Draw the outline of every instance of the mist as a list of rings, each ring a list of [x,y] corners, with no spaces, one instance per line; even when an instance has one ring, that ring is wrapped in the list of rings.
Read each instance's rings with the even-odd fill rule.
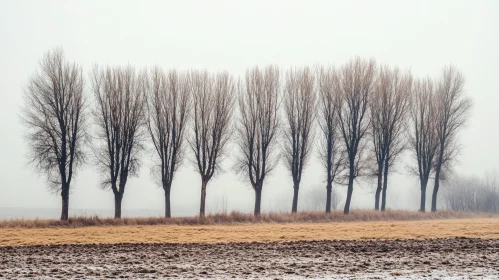
[[[2,3],[0,12],[0,121],[2,131],[0,139],[0,219],[21,218],[57,218],[60,211],[60,194],[49,192],[44,174],[37,174],[27,162],[28,147],[23,137],[25,131],[20,121],[20,109],[23,104],[23,90],[45,52],[57,47],[63,48],[67,59],[82,64],[86,82],[85,94],[91,95],[88,74],[95,63],[114,65],[132,65],[139,69],[158,65],[164,69],[196,69],[212,71],[226,70],[236,77],[242,77],[248,67],[274,64],[285,70],[295,66],[340,65],[357,56],[376,59],[379,65],[396,65],[403,69],[410,69],[414,77],[437,76],[444,65],[452,64],[462,71],[466,81],[464,89],[474,104],[470,119],[459,137],[462,148],[453,169],[456,176],[480,175],[496,170],[499,151],[496,141],[499,134],[495,128],[499,106],[499,81],[495,75],[499,59],[499,21],[496,16],[499,6],[495,1],[460,2],[452,1],[402,3],[395,1],[368,2],[364,1],[348,3],[321,1],[309,3],[294,1],[271,1],[157,2],[153,5],[124,1],[93,1],[77,2],[49,1],[17,1]],[[216,175],[207,187],[206,213],[229,211],[251,212],[254,204],[254,192],[247,179],[234,172],[235,143],[230,143],[227,160],[223,162],[223,171]],[[162,216],[164,212],[164,191],[155,183],[151,174],[153,151],[149,146],[138,176],[129,179],[123,201],[123,216]],[[90,215],[113,216],[113,192],[100,189],[101,175],[89,160],[72,182],[70,199],[70,215]],[[199,211],[201,180],[190,160],[185,160],[174,179],[171,193],[172,203],[172,216],[195,216]],[[390,178],[387,199],[387,208],[417,210],[419,206],[419,182],[407,171],[407,165],[414,160],[410,152],[404,152]],[[266,178],[262,196],[262,212],[277,211],[291,212],[293,185],[291,176],[281,161],[274,172]],[[318,210],[313,202],[318,192],[326,193],[325,177],[315,149],[302,177],[298,210]],[[351,208],[374,208],[375,180],[362,178],[355,182]],[[339,208],[344,204],[346,186],[335,186],[340,197]],[[190,150],[186,156],[192,160]]]

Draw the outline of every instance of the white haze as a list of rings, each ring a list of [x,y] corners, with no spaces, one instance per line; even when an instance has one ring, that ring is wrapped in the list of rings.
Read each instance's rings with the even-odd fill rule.
[[[243,75],[247,66],[277,64],[284,70],[293,66],[313,65],[317,63],[339,65],[358,55],[366,58],[373,57],[381,64],[397,65],[404,69],[410,69],[415,76],[438,75],[442,66],[451,63],[458,67],[466,78],[465,89],[474,102],[472,115],[460,138],[463,149],[455,168],[456,175],[484,174],[498,168],[497,126],[499,103],[499,81],[497,72],[499,64],[499,2],[495,1],[113,1],[1,1],[0,9],[0,217],[59,217],[60,196],[48,192],[44,176],[36,174],[27,163],[27,149],[19,116],[22,100],[23,88],[45,52],[55,47],[62,47],[68,59],[80,63],[87,74],[94,63],[117,65],[131,64],[139,68],[159,65],[164,68],[226,70],[237,76]],[[245,178],[233,174],[230,160],[225,162],[225,170],[208,185],[207,212],[222,211],[225,200],[228,210],[253,211],[254,193]],[[163,215],[164,191],[155,185],[150,174],[151,154],[144,154],[144,162],[139,177],[130,179],[123,200],[123,216]],[[99,188],[99,175],[89,162],[78,174],[73,184],[70,199],[71,214],[96,214],[111,216],[113,212],[113,194]],[[197,214],[199,207],[200,179],[187,159],[174,180],[172,191],[172,212],[174,216]],[[398,172],[390,177],[387,203],[389,208],[417,209],[419,198],[418,182],[405,171],[411,158],[408,152],[397,166]],[[281,165],[264,183],[262,211],[290,211],[292,198],[292,182],[287,170]],[[300,192],[299,209],[304,209],[306,193],[318,188],[325,191],[322,170],[315,153],[303,176]],[[352,208],[372,208],[374,203],[373,183],[355,183],[352,204]],[[341,187],[342,198],[346,188]]]

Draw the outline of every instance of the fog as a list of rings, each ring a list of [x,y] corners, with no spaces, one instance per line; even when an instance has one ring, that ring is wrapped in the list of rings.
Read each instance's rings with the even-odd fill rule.
[[[93,64],[132,65],[141,68],[158,65],[166,69],[206,69],[210,71],[226,70],[237,77],[243,75],[247,68],[256,65],[276,64],[283,70],[296,66],[323,64],[340,65],[355,56],[375,58],[379,64],[397,65],[402,69],[410,69],[415,77],[430,75],[437,76],[443,66],[451,63],[461,70],[466,80],[465,89],[474,102],[471,118],[460,136],[462,151],[453,169],[456,175],[479,175],[496,170],[499,156],[497,123],[499,104],[499,81],[497,73],[499,62],[499,3],[495,1],[353,1],[349,2],[317,1],[160,1],[3,1],[0,6],[0,218],[59,218],[61,204],[60,195],[49,192],[44,175],[35,173],[26,156],[28,147],[23,138],[24,129],[20,121],[23,89],[45,52],[56,47],[62,47],[68,60],[79,62],[87,74]],[[209,183],[207,191],[207,212],[238,210],[251,213],[254,205],[254,192],[246,178],[235,174],[231,154],[222,171]],[[114,204],[112,191],[100,189],[100,176],[90,160],[73,180],[70,198],[70,215],[112,215]],[[150,172],[154,153],[143,154],[144,161],[138,177],[129,179],[122,206],[123,216],[163,216],[164,198],[163,190],[155,184]],[[172,216],[196,215],[199,210],[201,180],[190,160],[185,160],[172,185]],[[390,179],[387,198],[387,208],[418,210],[419,190],[417,179],[409,175],[406,167],[413,159],[408,151],[401,159]],[[262,211],[291,211],[292,193],[292,177],[282,164],[265,180],[262,198]],[[324,175],[315,150],[310,162],[303,175],[298,210],[312,207],[305,202],[318,189],[325,191]],[[374,208],[374,181],[360,180],[354,186],[352,208]],[[343,205],[346,187],[338,186]],[[88,82],[86,93],[91,96]],[[233,145],[229,154],[236,153]],[[434,185],[431,181],[428,194]]]

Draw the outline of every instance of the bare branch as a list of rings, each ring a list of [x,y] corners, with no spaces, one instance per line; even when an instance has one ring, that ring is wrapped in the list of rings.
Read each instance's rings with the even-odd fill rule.
[[[236,167],[240,173],[247,174],[256,195],[255,206],[255,215],[259,215],[260,211],[261,193],[265,177],[274,169],[277,163],[277,155],[275,155],[275,143],[279,126],[278,109],[280,105],[280,98],[279,71],[276,66],[269,66],[262,70],[256,67],[247,71],[244,86],[240,88],[239,99],[240,120],[237,128],[240,156],[237,161]]]
[[[190,90],[188,82],[188,76],[185,74],[179,74],[174,69],[165,74],[158,66],[152,70],[148,80],[147,109],[147,127],[157,156],[157,164],[152,168],[159,184],[165,190],[165,217],[171,217],[170,200],[170,192],[175,173],[179,167],[184,157],[184,149],[183,145],[185,130],[189,115],[188,110],[190,103]]]
[[[313,138],[313,125],[315,117],[316,96],[315,89],[314,78],[309,68],[294,70],[287,71],[286,83],[284,91],[284,106],[286,125],[284,131],[283,158],[284,157],[286,166],[291,173],[293,180],[294,195],[292,208],[292,212],[297,212],[298,195],[298,191],[304,167],[307,163],[312,148]]]
[[[326,200],[326,211],[328,214],[331,210],[331,201],[335,201],[337,197],[331,197],[333,194],[333,183],[337,177],[345,168],[346,152],[340,147],[341,140],[339,132],[338,119],[338,112],[340,101],[338,87],[338,78],[337,73],[333,67],[318,67],[316,72],[319,98],[318,105],[319,110],[318,121],[320,129],[321,143],[319,149],[319,153],[320,161],[326,172],[326,189],[327,193]]]
[[[372,150],[376,164],[373,172],[376,176],[378,185],[376,190],[375,209],[379,210],[379,204],[380,192],[383,191],[381,209],[384,212],[386,201],[387,179],[389,170],[394,164],[399,154],[406,148],[406,139],[404,135],[407,127],[406,123],[412,86],[412,76],[408,73],[402,75],[397,68],[391,69],[387,65],[380,70],[378,78],[370,105]]]
[[[409,138],[409,143],[416,160],[416,167],[411,168],[412,173],[419,178],[421,190],[421,196],[420,211],[425,212],[426,189],[429,178],[432,172],[438,147],[438,138],[435,119],[436,112],[436,108],[432,100],[435,94],[435,89],[432,80],[428,78],[416,81],[413,91],[413,96],[410,113],[411,113],[411,126]]]
[[[92,86],[96,103],[94,111],[94,119],[98,126],[97,139],[94,149],[96,160],[104,175],[103,188],[110,188],[115,196],[115,218],[121,218],[121,202],[128,177],[137,175],[140,165],[140,154],[144,148],[143,144],[146,134],[144,129],[146,104],[145,92],[147,84],[146,72],[137,74],[133,67],[108,67],[100,71],[96,65],[92,73]]]
[[[357,57],[342,67],[338,73],[338,81],[336,89],[339,95],[339,107],[337,111],[338,119],[339,131],[343,141],[343,148],[347,155],[347,164],[349,172],[348,177],[348,188],[346,201],[344,211],[345,215],[349,213],[351,197],[353,190],[353,183],[356,177],[360,176],[365,167],[365,162],[362,158],[366,143],[365,136],[369,127],[369,112],[368,108],[374,85],[376,73],[376,65],[374,60],[363,60]]]
[[[453,162],[459,153],[458,134],[461,128],[465,125],[472,107],[472,103],[471,99],[465,96],[464,87],[464,78],[458,69],[452,66],[447,66],[442,71],[442,77],[436,83],[437,85],[435,98],[436,110],[436,128],[438,136],[438,152],[435,164],[435,181],[432,199],[432,212],[436,212],[437,196],[440,183],[441,175],[445,168],[450,169]]]
[[[36,170],[47,175],[47,179],[50,187],[54,192],[61,192],[62,200],[62,210],[61,219],[68,220],[68,202],[70,185],[78,167],[85,161],[85,155],[83,147],[87,133],[85,129],[86,117],[86,101],[83,94],[84,82],[81,67],[75,63],[66,62],[62,49],[56,49],[47,53],[40,62],[39,69],[31,78],[25,90],[24,99],[25,105],[22,112],[22,119],[27,129],[26,139],[29,145],[30,151],[29,157]]]
[[[233,132],[232,121],[233,109],[235,101],[235,97],[236,85],[234,79],[226,72],[222,72],[215,75],[210,75],[207,71],[199,72],[192,71],[189,78],[190,88],[193,101],[193,121],[192,136],[189,141],[190,146],[195,158],[194,161],[202,180],[201,197],[200,215],[204,217],[206,189],[207,184],[214,175],[221,170],[221,163],[225,154],[230,137]]]

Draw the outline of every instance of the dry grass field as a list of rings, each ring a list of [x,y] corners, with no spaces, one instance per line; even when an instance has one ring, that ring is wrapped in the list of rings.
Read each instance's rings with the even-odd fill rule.
[[[70,217],[68,221],[54,220],[43,220],[39,219],[31,220],[17,219],[0,221],[0,228],[70,228],[94,226],[134,226],[157,225],[220,225],[258,223],[319,223],[342,222],[377,221],[403,221],[445,219],[482,218],[499,217],[498,214],[445,211],[439,211],[436,213],[422,213],[414,211],[400,210],[388,210],[385,212],[355,209],[348,215],[344,215],[342,211],[334,211],[328,214],[316,211],[299,212],[295,214],[274,212],[268,213],[263,213],[257,219],[252,213],[243,213],[235,211],[228,213],[209,214],[205,218],[193,217],[181,217],[165,218],[161,217],[127,218],[117,219],[92,216]]]
[[[410,239],[462,237],[494,239],[499,237],[499,218],[477,218],[475,219],[451,219],[408,221],[340,222],[322,223],[286,223],[282,224],[274,223],[237,224],[223,225],[196,225],[188,226],[182,225],[110,226],[93,226],[73,228],[64,227],[34,228],[0,228],[0,246],[71,244],[104,244],[127,243],[204,243],[227,242],[261,242],[284,241],[313,240],[349,240],[372,239]]]

